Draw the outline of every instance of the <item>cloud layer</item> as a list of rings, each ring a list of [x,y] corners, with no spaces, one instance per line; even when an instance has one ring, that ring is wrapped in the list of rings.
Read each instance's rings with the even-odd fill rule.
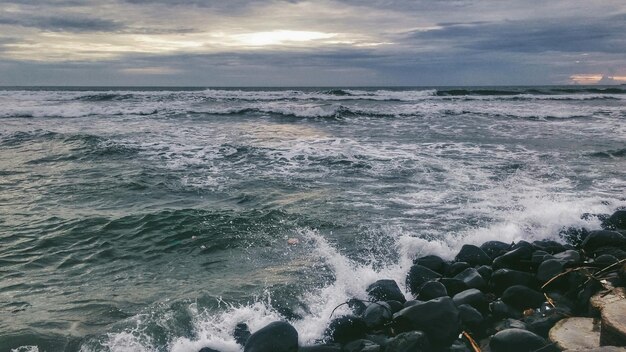
[[[563,84],[572,83],[620,83],[626,72],[626,5],[622,0],[600,0],[588,3],[566,0],[545,1],[481,0],[358,0],[281,1],[121,0],[104,2],[91,0],[5,0],[0,5],[0,85],[198,85],[202,86],[429,85]]]

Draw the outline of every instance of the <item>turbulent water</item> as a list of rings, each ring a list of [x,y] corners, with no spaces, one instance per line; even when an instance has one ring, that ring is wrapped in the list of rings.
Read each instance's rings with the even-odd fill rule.
[[[464,242],[478,244],[491,239],[506,241],[559,238],[559,232],[566,227],[597,227],[598,217],[581,215],[608,213],[626,204],[626,87],[501,87],[497,88],[311,89],[17,89],[0,89],[0,351],[195,351],[206,346],[227,352],[240,350],[230,333],[238,322],[247,322],[253,331],[273,320],[289,319],[299,332],[302,344],[320,339],[334,307],[352,297],[365,298],[364,288],[378,278],[394,278],[401,284],[414,256],[430,252],[451,258]],[[346,314],[345,305],[333,314]],[[295,246],[286,242],[293,238],[300,240]]]

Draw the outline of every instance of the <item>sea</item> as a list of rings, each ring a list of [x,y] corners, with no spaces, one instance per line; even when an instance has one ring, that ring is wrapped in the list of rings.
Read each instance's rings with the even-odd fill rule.
[[[0,351],[25,352],[81,351],[86,352],[195,352],[206,346],[225,352],[241,351],[231,334],[237,323],[247,323],[252,332],[275,320],[288,320],[298,331],[301,346],[321,340],[330,319],[347,314],[346,299],[367,299],[365,288],[377,279],[395,279],[405,291],[404,278],[415,257],[434,253],[450,260],[463,244],[480,244],[489,240],[512,241],[547,239],[562,240],[569,229],[598,228],[604,215],[626,205],[626,86],[541,86],[533,87],[265,88],[0,87]]]

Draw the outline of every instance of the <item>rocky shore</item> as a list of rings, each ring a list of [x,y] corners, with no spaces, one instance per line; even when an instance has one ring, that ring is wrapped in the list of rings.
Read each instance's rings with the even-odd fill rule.
[[[287,322],[274,322],[252,333],[243,322],[232,333],[245,352],[345,352],[477,351],[510,352],[549,351],[626,351],[626,217],[626,210],[619,210],[610,216],[603,216],[602,230],[568,229],[561,232],[562,242],[547,240],[530,242],[522,241],[512,244],[495,241],[486,242],[480,246],[465,245],[451,262],[434,255],[416,258],[406,277],[406,286],[412,297],[408,301],[395,281],[383,278],[371,284],[367,289],[369,301],[354,299],[345,303],[351,308],[353,314],[330,319],[324,340],[313,346],[300,346],[297,331]],[[199,352],[217,352],[207,347]]]

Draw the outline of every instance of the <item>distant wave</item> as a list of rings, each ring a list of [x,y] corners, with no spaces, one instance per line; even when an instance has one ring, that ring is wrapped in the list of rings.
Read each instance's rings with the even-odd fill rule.
[[[611,150],[594,152],[589,154],[589,156],[593,157],[604,158],[621,158],[626,157],[626,148],[622,149],[614,150]]]

